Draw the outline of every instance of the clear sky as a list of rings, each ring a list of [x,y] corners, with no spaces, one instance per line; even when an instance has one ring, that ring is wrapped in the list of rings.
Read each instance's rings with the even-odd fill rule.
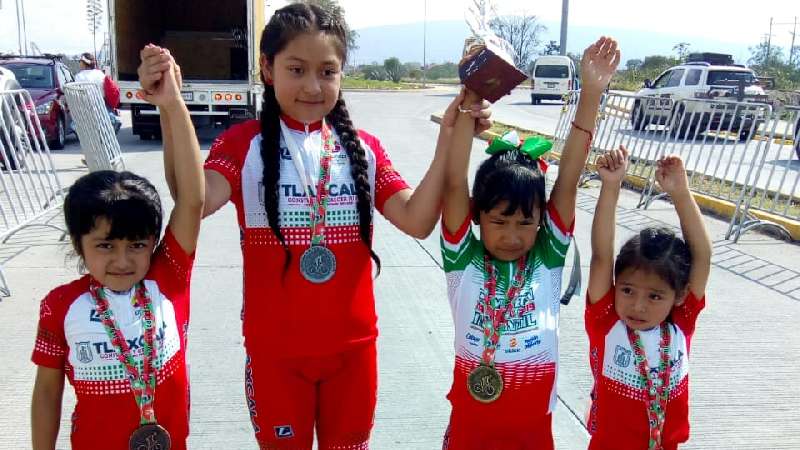
[[[759,42],[768,33],[770,17],[774,17],[776,23],[792,23],[795,16],[800,16],[800,0],[730,0],[723,2],[707,0],[671,0],[667,1],[627,0],[570,0],[570,25],[607,27],[612,35],[615,29],[640,30],[644,40],[649,32],[686,35],[688,41],[694,36],[752,45]],[[75,53],[92,48],[92,38],[87,25],[85,0],[24,0],[29,41],[33,41],[44,51]],[[426,0],[340,0],[352,28],[356,29],[374,26],[418,22],[423,20]],[[495,0],[502,14],[526,13],[536,15],[547,21],[559,21],[561,14],[561,0]],[[15,0],[0,0],[0,51],[15,51],[18,47]],[[467,0],[427,0],[427,17],[429,21],[463,19]],[[776,25],[773,30],[773,44],[788,49],[791,39],[792,25]],[[284,4],[285,0],[265,0],[274,7]],[[103,41],[98,37],[98,46]]]

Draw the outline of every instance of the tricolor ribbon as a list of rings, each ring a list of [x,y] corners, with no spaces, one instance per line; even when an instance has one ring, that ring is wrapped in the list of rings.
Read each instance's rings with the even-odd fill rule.
[[[503,153],[513,150],[516,150],[538,163],[542,172],[546,173],[548,166],[547,162],[541,157],[546,153],[552,149],[552,142],[540,136],[533,136],[529,137],[523,141],[521,141],[516,131],[510,131],[497,138],[492,139],[486,151],[487,154],[492,155]]]

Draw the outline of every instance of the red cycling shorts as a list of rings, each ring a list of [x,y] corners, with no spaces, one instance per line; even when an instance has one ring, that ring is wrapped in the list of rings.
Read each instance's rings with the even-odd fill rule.
[[[275,358],[267,352],[248,352],[245,370],[245,388],[248,407],[257,440],[261,449],[278,450],[311,450],[315,427],[319,449],[354,450],[366,450],[374,419],[377,391],[377,363],[376,346],[374,341],[351,350],[329,356],[293,358]]]

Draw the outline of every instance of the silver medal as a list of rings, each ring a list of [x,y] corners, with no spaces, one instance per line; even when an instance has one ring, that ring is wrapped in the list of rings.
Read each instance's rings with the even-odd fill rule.
[[[334,253],[326,247],[321,245],[313,245],[303,253],[300,260],[300,268],[301,272],[306,279],[313,283],[324,283],[331,279],[335,273],[336,269],[336,259]]]

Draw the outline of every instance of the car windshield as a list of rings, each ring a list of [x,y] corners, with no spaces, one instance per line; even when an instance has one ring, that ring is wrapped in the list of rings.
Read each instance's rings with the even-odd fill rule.
[[[561,78],[565,79],[569,77],[569,71],[568,66],[564,65],[537,65],[536,67],[534,76],[542,78]]]
[[[52,89],[54,85],[51,67],[46,65],[38,65],[33,64],[29,65],[6,65],[5,67],[14,72],[16,78],[22,88],[29,89]]]
[[[746,86],[750,86],[756,84],[756,79],[752,72],[747,71],[714,70],[709,71],[707,84],[712,85],[738,85],[739,81],[743,80]]]

